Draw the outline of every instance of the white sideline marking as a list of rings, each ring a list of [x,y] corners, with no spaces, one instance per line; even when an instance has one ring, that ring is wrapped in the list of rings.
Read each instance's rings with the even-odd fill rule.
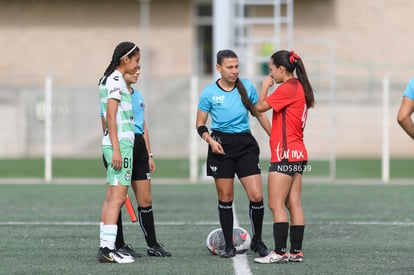
[[[247,256],[244,254],[236,254],[236,256],[232,258],[233,263],[233,267],[236,275],[252,275],[248,262]],[[237,217],[234,204],[233,203],[233,208],[234,226],[235,226],[239,227],[239,223]]]
[[[316,222],[307,222],[306,225],[371,225],[394,226],[414,226],[414,221],[410,222],[391,221],[387,222],[379,221],[318,221]],[[0,225],[71,225],[88,226],[92,226],[99,225],[98,221],[93,222],[89,221],[84,222],[76,221],[61,221],[57,222],[47,221],[0,221]],[[156,225],[163,226],[177,226],[194,225],[198,226],[209,225],[219,225],[218,221],[204,221],[200,222],[155,222]],[[125,226],[135,225],[133,223],[125,221],[123,224]],[[268,222],[262,223],[268,225],[274,223]]]
[[[84,222],[76,221],[61,221],[57,222],[47,221],[27,221],[29,222],[21,221],[0,221],[0,225],[67,225],[92,226],[99,225],[98,221],[93,222],[89,221]],[[198,226],[211,225],[219,225],[219,223],[214,221],[210,221],[212,222],[155,222],[155,225],[164,226],[177,226],[194,225]],[[135,224],[127,221],[123,221],[123,226],[128,226],[133,225]]]

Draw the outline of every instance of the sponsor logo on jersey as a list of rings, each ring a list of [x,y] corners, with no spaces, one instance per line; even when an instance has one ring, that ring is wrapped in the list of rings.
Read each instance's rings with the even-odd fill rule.
[[[285,150],[282,149],[280,142],[279,142],[276,149],[274,150],[277,157],[278,161],[282,161],[284,159],[291,159],[300,160],[305,158],[304,153],[304,151],[300,150],[291,149]]]
[[[114,78],[112,78],[116,81],[119,81],[119,76],[114,76]]]
[[[225,96],[223,95],[221,96],[213,96],[212,99],[214,102],[223,102],[225,98]]]
[[[120,95],[122,95],[122,92],[119,87],[116,87],[109,91],[109,94],[111,94],[119,91]]]
[[[214,96],[212,97],[213,103],[214,104],[220,106],[223,102],[224,104],[225,96],[223,95],[221,96]]]

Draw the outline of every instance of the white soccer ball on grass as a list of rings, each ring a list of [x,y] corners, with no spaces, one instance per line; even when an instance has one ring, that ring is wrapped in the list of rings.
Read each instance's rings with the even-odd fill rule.
[[[207,249],[214,255],[220,255],[225,249],[225,243],[223,233],[220,227],[210,232],[207,237],[206,242]],[[244,228],[238,227],[233,227],[233,243],[236,249],[236,253],[239,254],[245,253],[250,247],[251,242],[251,238],[248,232]]]

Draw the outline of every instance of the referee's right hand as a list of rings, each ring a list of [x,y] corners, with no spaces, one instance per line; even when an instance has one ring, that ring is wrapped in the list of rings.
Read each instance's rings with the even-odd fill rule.
[[[211,139],[210,145],[213,153],[215,154],[219,154],[224,155],[225,153],[220,143],[216,141],[213,139]]]

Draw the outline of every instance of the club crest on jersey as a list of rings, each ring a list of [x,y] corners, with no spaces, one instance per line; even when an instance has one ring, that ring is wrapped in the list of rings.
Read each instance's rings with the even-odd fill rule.
[[[131,170],[128,169],[125,174],[125,180],[130,181],[131,179]]]

